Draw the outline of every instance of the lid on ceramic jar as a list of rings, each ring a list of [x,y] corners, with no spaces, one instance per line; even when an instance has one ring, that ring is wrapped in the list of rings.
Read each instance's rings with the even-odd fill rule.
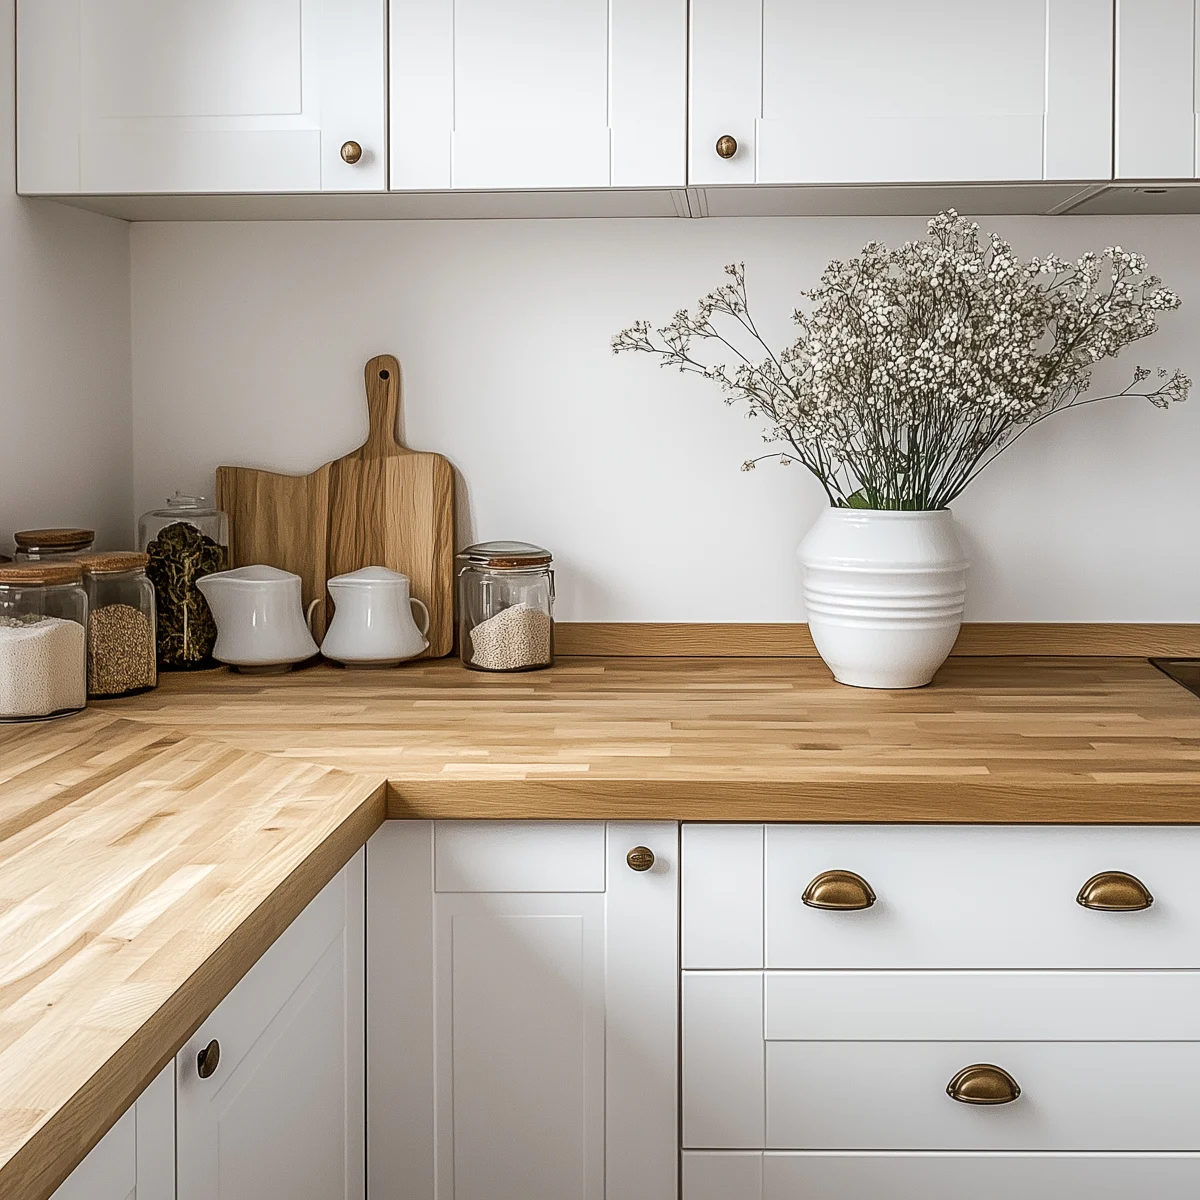
[[[68,584],[79,584],[82,580],[82,569],[77,561],[40,561],[0,565],[0,586],[52,586]]]
[[[89,549],[95,538],[95,531],[79,528],[51,528],[17,532],[13,537],[18,550],[24,552],[53,551],[57,553],[67,553]]]
[[[340,584],[351,586],[396,585],[409,583],[409,578],[405,575],[380,566],[369,566],[356,571],[334,577],[328,581],[329,585]]]
[[[145,553],[120,551],[81,555],[75,560],[85,573],[92,575],[121,573],[145,569],[149,562],[149,555]]]
[[[482,543],[467,547],[457,556],[463,562],[496,570],[522,570],[548,566],[552,561],[552,555],[548,550],[526,542],[501,540]]]

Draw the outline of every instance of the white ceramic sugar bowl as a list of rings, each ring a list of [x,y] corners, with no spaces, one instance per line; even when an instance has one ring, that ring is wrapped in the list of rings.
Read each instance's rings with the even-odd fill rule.
[[[217,627],[217,638],[212,657],[241,671],[281,671],[314,656],[318,649],[309,629],[315,600],[306,614],[302,606],[301,578],[297,575],[265,565],[256,565],[201,576],[195,583],[208,603]]]
[[[407,576],[382,567],[369,567],[330,579],[327,586],[335,604],[335,613],[320,650],[325,657],[352,667],[389,667],[420,654],[428,648],[429,613],[422,601],[410,595],[410,582]],[[414,610],[420,610],[420,625],[414,615]]]

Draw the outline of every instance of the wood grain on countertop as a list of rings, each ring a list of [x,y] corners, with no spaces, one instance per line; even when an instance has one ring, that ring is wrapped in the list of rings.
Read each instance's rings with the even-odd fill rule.
[[[49,1195],[255,961],[384,820],[383,779],[342,774],[319,765],[258,755],[243,749],[92,713],[68,720],[5,730],[0,736],[0,1127],[0,1197],[37,1200]]]
[[[1200,823],[1200,701],[1141,659],[951,659],[930,688],[889,692],[840,687],[818,660],[562,659],[553,670],[502,676],[466,671],[455,662],[428,662],[381,674],[317,666],[272,679],[221,672],[167,678],[161,688],[119,707],[131,720],[187,731],[252,750],[387,776],[390,782],[389,814],[394,817],[983,822]]]

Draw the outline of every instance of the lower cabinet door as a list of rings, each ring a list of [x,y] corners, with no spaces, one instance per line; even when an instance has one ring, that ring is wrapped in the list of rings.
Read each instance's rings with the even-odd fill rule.
[[[364,1107],[364,854],[362,850],[311,903],[222,1002],[177,1055],[178,1200],[255,1200],[278,1197],[290,1200],[362,1200],[364,1193],[365,1124]]]
[[[175,1196],[175,1159],[174,1064],[172,1060],[53,1195],[52,1200],[172,1200]]]
[[[368,844],[369,1192],[377,1200],[677,1200],[678,829],[674,824],[478,824],[390,822]],[[649,848],[655,858],[632,856],[637,847]]]
[[[1161,1200],[1193,1200],[1200,1192],[1200,1155],[963,1154],[959,1153],[916,1154],[750,1153],[686,1152],[683,1157],[683,1200],[854,1200],[879,1200],[883,1197],[926,1200],[1009,1200],[1059,1200],[1076,1195],[1092,1200],[1129,1200],[1133,1195]]]

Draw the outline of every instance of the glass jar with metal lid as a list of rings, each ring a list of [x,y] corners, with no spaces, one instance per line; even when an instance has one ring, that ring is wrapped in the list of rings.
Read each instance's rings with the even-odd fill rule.
[[[459,553],[459,641],[461,661],[469,668],[490,671],[522,671],[550,667],[553,662],[553,622],[554,576],[550,551],[524,542],[496,541],[471,546]]]
[[[72,561],[0,564],[0,721],[17,721],[47,718],[81,710],[86,706],[86,640],[87,606],[80,565]]]
[[[156,611],[154,588],[146,574],[149,555],[137,552],[114,552],[81,556],[79,560],[88,601],[87,651],[88,663],[88,696],[94,698],[109,698],[133,694],[151,689],[157,684]]]
[[[139,520],[138,547],[149,554],[148,575],[156,591],[158,665],[169,670],[213,667],[211,653],[216,641],[216,627],[207,603],[195,584],[197,578],[224,570],[228,565],[228,521],[225,513],[211,506],[205,498],[175,494],[163,508],[146,513]]]
[[[69,559],[91,550],[96,534],[91,530],[71,528],[52,528],[17,532],[14,537],[16,547],[15,554],[16,561],[40,561]]]

